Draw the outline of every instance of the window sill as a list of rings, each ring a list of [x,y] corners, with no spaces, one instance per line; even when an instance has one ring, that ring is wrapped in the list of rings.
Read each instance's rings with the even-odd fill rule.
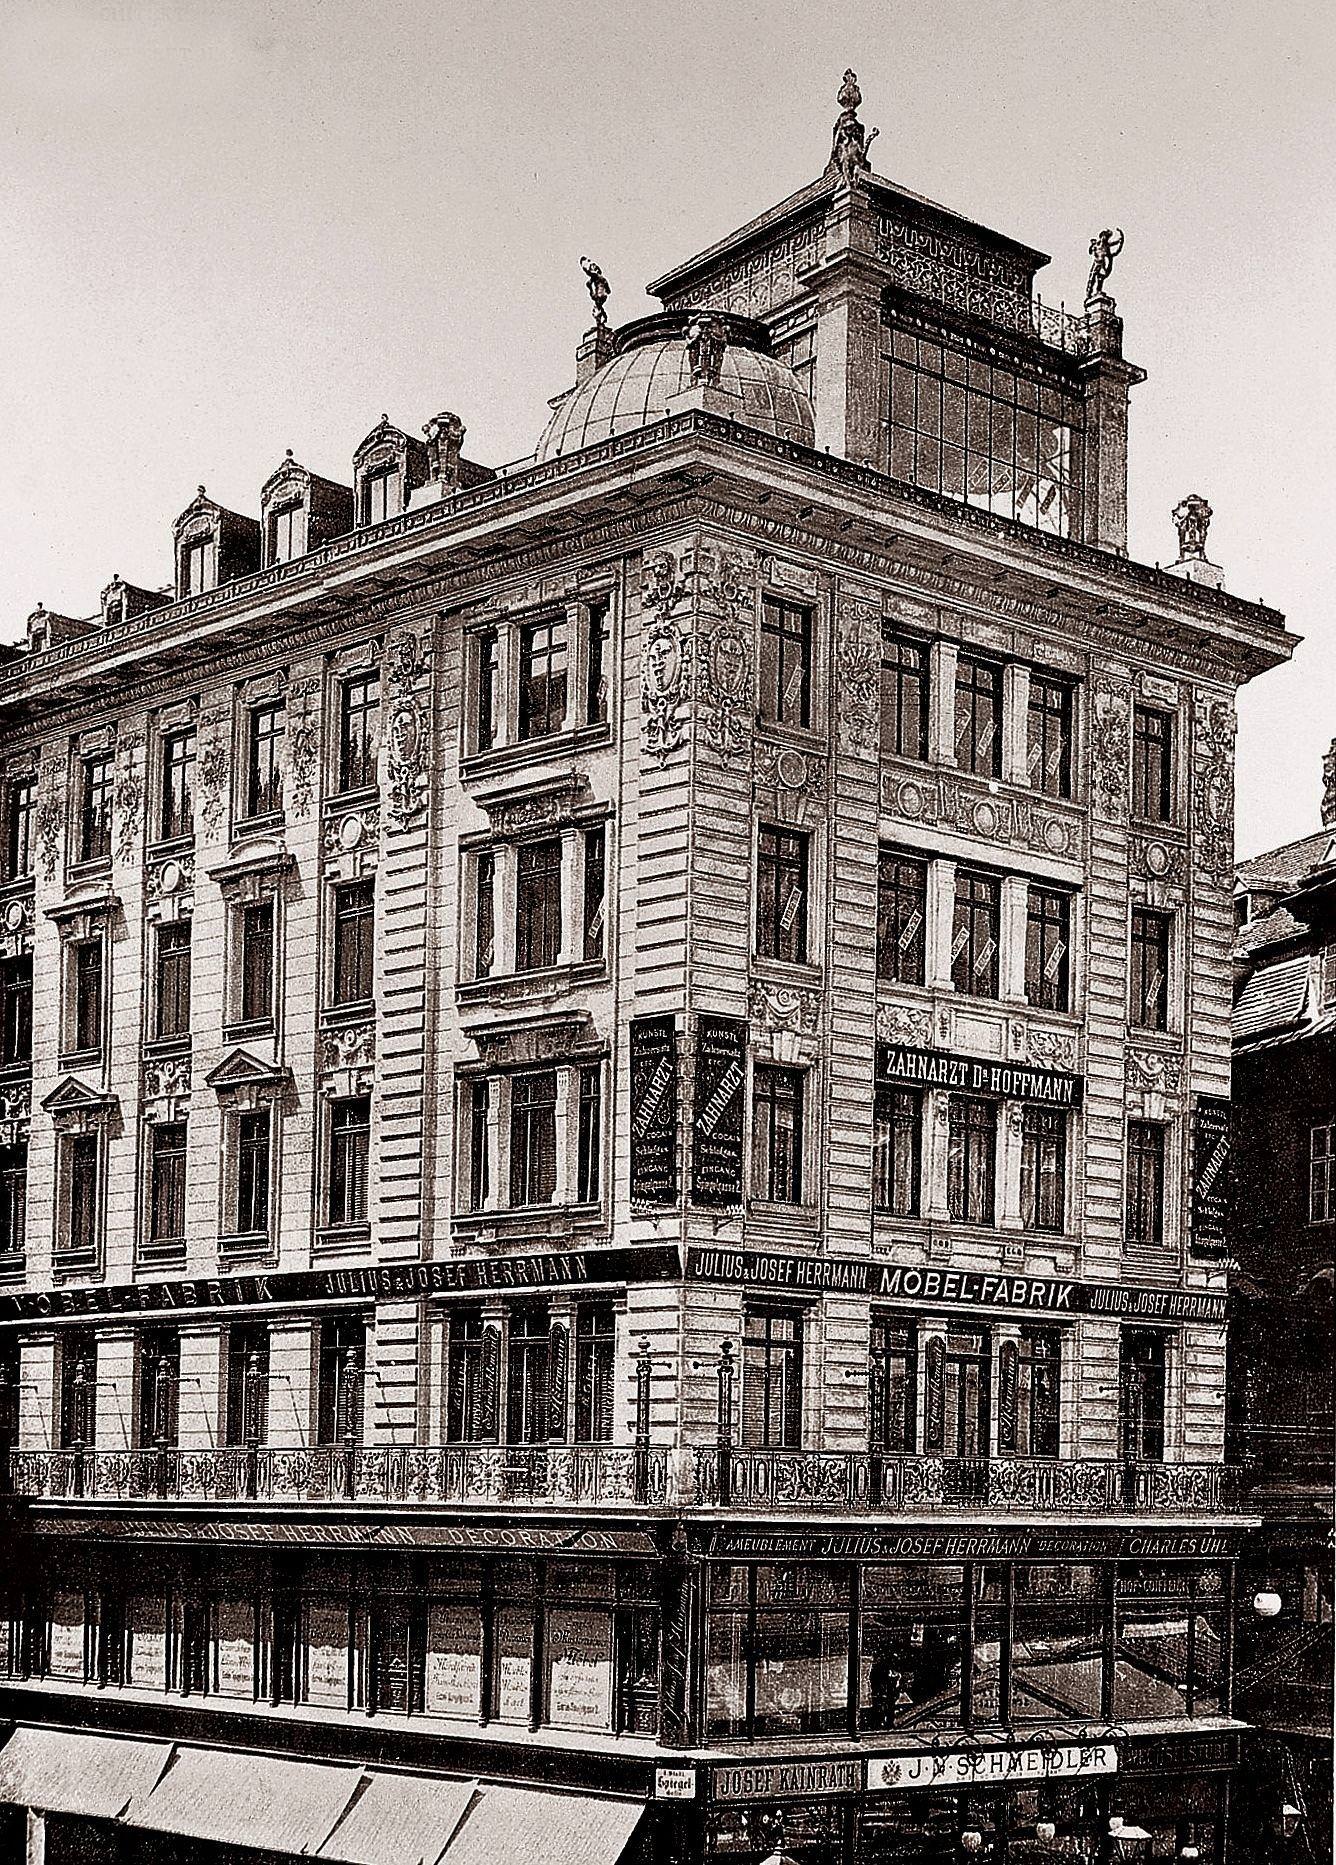
[[[505,1244],[534,1237],[548,1241],[601,1234],[606,1228],[602,1204],[550,1204],[487,1210],[453,1214],[450,1227],[456,1236],[481,1245],[489,1243]]]
[[[325,798],[323,804],[323,814],[327,816],[344,813],[349,810],[377,804],[380,798],[379,784],[374,783],[331,792]]]
[[[267,1259],[274,1254],[274,1241],[268,1233],[235,1233],[218,1236],[218,1255],[233,1261]]]
[[[58,1067],[63,1070],[70,1069],[86,1069],[100,1065],[103,1054],[101,1044],[90,1048],[62,1050],[58,1057]]]
[[[26,1280],[26,1251],[13,1251],[0,1253],[0,1284]]]
[[[811,1203],[794,1204],[777,1202],[749,1197],[746,1203],[746,1215],[757,1225],[776,1232],[790,1233],[795,1226],[806,1231],[816,1231],[819,1221],[819,1208]]]
[[[822,964],[809,960],[788,960],[754,952],[752,959],[752,969],[757,976],[787,983],[797,983],[809,986],[821,986],[824,975]]]
[[[93,879],[109,878],[111,873],[111,855],[103,857],[86,858],[68,864],[66,878],[69,883],[80,883]]]
[[[225,1024],[223,1031],[223,1041],[230,1044],[260,1037],[274,1037],[276,1033],[276,1026],[272,1016],[262,1019]]]
[[[142,1044],[141,1052],[145,1059],[154,1059],[179,1055],[190,1055],[193,1045],[193,1034],[189,1030],[181,1032],[146,1038]]]
[[[317,1231],[312,1254],[322,1258],[367,1254],[371,1240],[371,1227],[369,1223],[356,1223],[345,1225],[327,1225]]]
[[[187,1243],[185,1238],[170,1239],[147,1239],[142,1242],[136,1254],[136,1267],[155,1268],[184,1264],[187,1253]]]
[[[52,1252],[52,1279],[59,1280],[69,1278],[95,1276],[99,1271],[100,1247],[95,1245],[87,1247],[58,1247]]]
[[[374,1016],[376,1007],[374,996],[363,999],[343,1001],[326,1005],[320,1013],[320,1025],[325,1028],[361,1023]]]
[[[271,834],[283,828],[285,823],[285,811],[281,809],[239,817],[234,824],[233,839],[235,840]]]
[[[148,844],[145,850],[145,858],[150,861],[156,861],[171,856],[178,856],[191,853],[194,847],[195,837],[193,831],[169,837],[164,837]]]
[[[557,733],[515,740],[509,743],[467,753],[461,763],[461,779],[466,785],[478,779],[552,756],[569,755],[577,751],[612,744],[612,731],[609,721],[565,729]]]
[[[821,726],[813,725],[801,726],[766,718],[758,712],[755,717],[755,728],[758,739],[771,741],[783,748],[791,748],[811,753],[825,752],[827,745],[827,733]]]

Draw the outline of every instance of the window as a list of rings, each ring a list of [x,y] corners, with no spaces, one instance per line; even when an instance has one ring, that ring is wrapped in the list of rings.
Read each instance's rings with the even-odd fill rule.
[[[154,1243],[183,1242],[186,1235],[187,1126],[185,1122],[154,1124],[150,1131],[149,1239]]]
[[[959,768],[977,775],[999,777],[1001,772],[1002,671],[999,667],[962,654],[958,662],[956,686],[955,726],[955,758]]]
[[[877,1085],[874,1103],[874,1209],[898,1217],[914,1217],[919,1214],[922,1140],[922,1097],[917,1089]]]
[[[160,836],[165,841],[191,837],[194,831],[194,793],[197,747],[195,730],[191,728],[169,733],[163,737],[161,754]]]
[[[890,982],[921,985],[925,977],[925,938],[928,866],[925,861],[907,858],[883,848],[878,858],[877,977]]]
[[[565,616],[552,616],[522,626],[520,630],[518,736],[522,740],[555,734],[564,728],[567,703],[567,629]]]
[[[495,958],[495,856],[489,849],[476,856],[474,871],[474,930],[473,975],[480,979],[491,976]]]
[[[816,356],[816,330],[812,325],[774,342],[774,353],[795,375],[803,392],[810,400],[814,392]]]
[[[585,723],[591,725],[606,723],[608,716],[608,658],[610,602],[606,596],[590,600],[586,607],[586,616]]]
[[[957,1565],[867,1566],[862,1575],[860,1722],[865,1729],[959,1729],[964,1723],[962,1692],[965,1602],[963,1569]],[[911,1822],[915,1842],[923,1832],[922,1796],[917,1796]]]
[[[280,701],[252,707],[248,716],[248,749],[246,815],[256,817],[281,812],[283,805],[283,778],[282,761],[285,731],[285,707]]]
[[[555,1196],[557,1174],[556,1135],[557,1080],[554,1069],[515,1074],[511,1080],[510,1157],[510,1205],[517,1207],[550,1204]]]
[[[918,1334],[916,1323],[874,1316],[871,1343],[872,1390],[872,1446],[895,1455],[912,1454],[916,1446]]]
[[[1127,1127],[1127,1152],[1125,1218],[1125,1238],[1128,1243],[1155,1246],[1164,1244],[1165,1128],[1160,1124],[1143,1120],[1129,1120]]]
[[[1328,944],[1321,951],[1319,963],[1319,999],[1320,1007],[1325,1010],[1336,1006],[1336,944]]]
[[[211,538],[203,538],[187,544],[184,551],[184,593],[187,598],[206,592],[213,585],[212,568],[213,544]]]
[[[953,1327],[929,1342],[926,1359],[925,1450],[953,1459],[977,1459],[987,1456],[990,1437],[991,1343],[987,1329]]]
[[[180,919],[157,927],[155,937],[155,1011],[154,1034],[159,1039],[182,1037],[190,1034],[192,930],[190,919]]]
[[[1072,795],[1072,731],[1073,693],[1070,683],[1033,671],[1030,678],[1028,717],[1028,774],[1032,787],[1052,797],[1066,799]]]
[[[581,1065],[578,1071],[577,1142],[576,1198],[578,1203],[590,1204],[598,1202],[601,1194],[601,1150],[602,1128],[601,1099],[601,1064]]]
[[[951,1095],[948,1104],[948,1168],[947,1199],[950,1216],[954,1221],[989,1226],[994,1223],[996,1131],[996,1104],[989,1099]]]
[[[753,1196],[762,1201],[795,1205],[802,1203],[803,1179],[803,1121],[804,1079],[801,1071],[758,1064],[753,1071]]]
[[[10,779],[5,788],[5,878],[12,881],[29,876],[33,870],[33,846],[35,803],[35,779],[29,774]]]
[[[367,881],[336,887],[334,906],[334,1003],[338,1005],[369,1002],[374,994],[375,939],[374,934],[374,883]]]
[[[95,1442],[96,1410],[97,1352],[96,1336],[92,1331],[74,1330],[65,1334],[61,1339],[60,1448],[67,1449],[90,1446]]]
[[[267,1434],[270,1339],[267,1324],[232,1325],[227,1333],[226,1444],[232,1447],[264,1443]]]
[[[797,1448],[802,1441],[803,1321],[801,1311],[752,1307],[744,1314],[742,1384],[742,1444],[758,1448]]]
[[[112,756],[108,751],[82,760],[80,778],[79,860],[85,862],[110,860],[111,851],[112,809],[114,768]]]
[[[330,1140],[328,1190],[328,1222],[332,1227],[366,1223],[368,1209],[368,1183],[371,1125],[371,1105],[369,1097],[359,1096],[332,1102],[330,1116]]]
[[[1064,1012],[1070,1010],[1070,928],[1071,898],[1065,891],[1031,884],[1028,892],[1026,950],[1026,1000],[1035,1007]]]
[[[1167,914],[1133,907],[1131,918],[1131,1020],[1136,1027],[1162,1031],[1168,1028],[1171,917]]]
[[[516,904],[516,969],[522,971],[554,967],[560,959],[562,942],[562,842],[559,836],[521,845],[517,853]]]
[[[761,719],[765,722],[803,728],[810,726],[813,617],[812,607],[785,601],[766,594],[762,606],[759,694]]]
[[[1067,1116],[1062,1110],[1026,1105],[1022,1117],[1021,1191],[1022,1224],[1026,1230],[1059,1233],[1064,1230]]]
[[[806,834],[762,825],[759,831],[758,850],[757,951],[759,956],[794,963],[807,962],[808,838]]]
[[[578,1443],[610,1443],[613,1435],[613,1420],[616,1330],[615,1312],[609,1303],[585,1304],[577,1311],[576,1331],[575,1402],[575,1436]]]
[[[1059,1409],[1061,1337],[1055,1329],[1024,1328],[1019,1339],[1003,1341],[999,1353],[997,1442],[1000,1453],[1035,1458],[1053,1458],[1059,1455]]]
[[[248,904],[240,912],[240,1008],[242,1023],[256,1023],[271,1020],[273,1013],[274,972],[274,902],[267,900]]]
[[[317,1440],[320,1445],[344,1445],[360,1443],[362,1435],[363,1386],[366,1351],[366,1323],[361,1315],[342,1315],[325,1319],[320,1323]]]
[[[298,503],[282,507],[270,514],[269,522],[270,544],[270,562],[274,564],[289,563],[300,554],[303,540],[302,505]]]
[[[163,1328],[145,1331],[140,1342],[139,1369],[139,1443],[142,1448],[176,1445],[178,1439],[180,1366],[180,1339],[177,1333]]]
[[[1162,1462],[1165,1448],[1166,1336],[1156,1329],[1127,1328],[1122,1331],[1120,1346],[1120,1433],[1123,1457],[1130,1461]]]
[[[367,524],[377,524],[396,514],[397,499],[396,494],[397,468],[390,467],[383,470],[368,474],[363,484],[362,505],[362,523]]]
[[[475,690],[475,741],[478,752],[490,749],[495,742],[498,716],[499,684],[499,639],[497,629],[480,631],[474,638]]]
[[[32,1052],[32,957],[25,955],[0,961],[0,1067],[30,1063]]]
[[[552,1410],[550,1370],[551,1338],[549,1316],[545,1308],[522,1308],[512,1311],[507,1346],[507,1377],[506,1434],[509,1444],[543,1443],[551,1436]]]
[[[341,793],[373,787],[377,781],[377,758],[380,724],[380,682],[378,673],[373,671],[351,677],[341,684],[339,700],[338,786]]]
[[[1138,705],[1134,710],[1132,761],[1132,788],[1133,814],[1140,819],[1161,822],[1171,821],[1173,814],[1173,740],[1174,718],[1172,713]]]
[[[924,644],[889,635],[883,638],[881,673],[881,747],[883,752],[920,761],[927,757],[929,680],[928,649]]]
[[[478,1211],[486,1207],[490,1193],[490,1154],[489,1137],[490,1115],[490,1084],[485,1080],[472,1080],[467,1088],[469,1180],[469,1210]]]
[[[91,1052],[101,1048],[103,1028],[103,939],[98,937],[74,943],[70,958],[73,988],[73,999],[70,1032],[72,1050],[79,1052]]]
[[[486,1328],[480,1313],[455,1309],[450,1313],[447,1364],[447,1411],[446,1430],[448,1442],[485,1442],[495,1435],[495,1383],[499,1336],[495,1325]]]
[[[606,915],[606,833],[603,825],[586,831],[584,839],[584,911],[583,956],[587,962],[600,961],[604,955]]]
[[[267,1235],[269,1227],[270,1154],[271,1120],[269,1111],[262,1109],[239,1114],[236,1118],[236,1210],[235,1231],[237,1235]]]
[[[1336,1122],[1328,1122],[1312,1126],[1310,1145],[1310,1222],[1329,1222],[1336,1218]]]
[[[1101,1715],[1106,1657],[1101,1575],[1095,1565],[1017,1565],[1014,1571],[1013,1627],[1011,1674],[1011,1718],[1016,1722],[1088,1721]]]
[[[978,997],[995,998],[999,995],[1000,881],[997,877],[958,867],[956,878],[956,895],[952,950],[952,976],[954,987],[961,994]]]
[[[27,1143],[19,1142],[12,1145],[0,1146],[0,1256],[20,1255],[24,1251],[26,1234]]]
[[[100,1142],[95,1134],[80,1134],[67,1137],[63,1145],[67,1219],[67,1248],[73,1254],[91,1255],[97,1251],[100,1234]]]

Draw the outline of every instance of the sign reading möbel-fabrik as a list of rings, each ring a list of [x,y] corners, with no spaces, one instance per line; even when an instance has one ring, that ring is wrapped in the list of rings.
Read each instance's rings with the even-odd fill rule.
[[[1086,1744],[1016,1750],[971,1750],[940,1753],[925,1752],[886,1758],[872,1758],[867,1763],[868,1790],[1002,1782],[1110,1774],[1118,1771],[1117,1751],[1111,1743]]]

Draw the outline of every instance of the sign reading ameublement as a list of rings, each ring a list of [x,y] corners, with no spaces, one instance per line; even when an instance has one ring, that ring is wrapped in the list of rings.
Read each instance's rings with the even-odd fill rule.
[[[630,1025],[630,1195],[633,1203],[645,1205],[675,1205],[678,1197],[678,1112],[676,1023],[672,1015],[635,1018]]]
[[[695,1081],[692,1118],[691,1202],[707,1206],[734,1206],[742,1204],[744,1191],[743,1131],[746,1025],[738,1019],[705,1015],[698,1019],[695,1052]]]
[[[1081,1076],[1022,1064],[964,1056],[948,1052],[891,1044],[878,1047],[878,1077],[881,1082],[894,1085],[933,1087],[1031,1102],[1063,1109],[1076,1109],[1081,1106],[1083,1083]]]
[[[1191,1158],[1192,1164],[1191,1229],[1193,1241],[1198,1244],[1221,1246],[1228,1241],[1228,1228],[1231,1170],[1230,1106],[1228,1099],[1205,1095],[1196,1097],[1193,1113]]]

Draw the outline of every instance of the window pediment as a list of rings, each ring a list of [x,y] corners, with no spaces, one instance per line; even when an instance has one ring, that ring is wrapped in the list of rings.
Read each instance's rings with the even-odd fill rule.
[[[566,1015],[539,1022],[527,1022],[522,1026],[494,1025],[469,1032],[478,1050],[479,1061],[473,1068],[507,1068],[588,1056],[600,1050],[600,1043],[589,1015]],[[459,1072],[470,1073],[467,1062]]]
[[[249,1051],[238,1049],[230,1052],[218,1066],[205,1077],[207,1085],[213,1088],[219,1099],[237,1108],[252,1108],[281,1099],[293,1081],[292,1071],[284,1065],[260,1059]]]
[[[112,918],[121,909],[121,900],[113,893],[107,892],[91,897],[66,901],[45,909],[45,916],[55,924],[63,943],[77,942],[97,937],[106,930]]]
[[[275,897],[281,890],[283,881],[296,869],[295,856],[283,849],[274,849],[225,863],[209,871],[209,878],[216,882],[225,898],[236,904],[251,904]]]
[[[118,1096],[91,1087],[77,1077],[67,1076],[43,1100],[41,1106],[49,1114],[57,1131],[72,1133],[96,1133],[105,1128],[119,1112]]]

